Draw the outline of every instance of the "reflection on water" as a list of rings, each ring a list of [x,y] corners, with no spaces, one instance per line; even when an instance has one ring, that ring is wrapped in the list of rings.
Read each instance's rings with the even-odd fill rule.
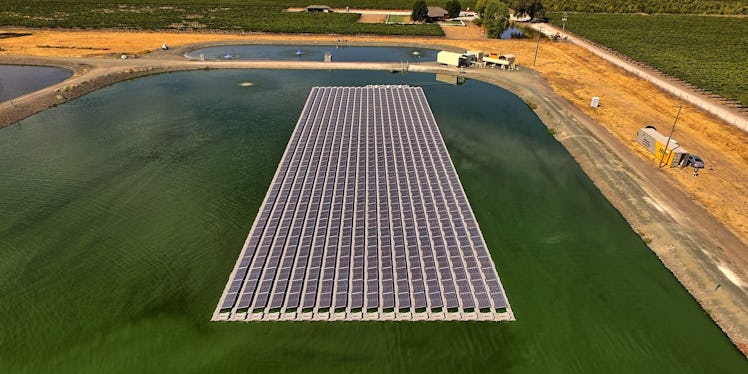
[[[321,45],[231,45],[227,46],[218,46],[199,49],[188,53],[189,58],[198,59],[203,58],[207,60],[287,60],[310,61],[323,61],[326,53],[330,53],[333,62],[394,62],[407,61],[411,62],[424,61],[436,61],[437,50],[429,49],[402,47],[377,47]]]
[[[72,71],[60,68],[37,66],[0,65],[0,102],[6,101],[26,94],[62,81],[72,76]]]
[[[460,85],[465,83],[465,77],[463,76],[447,74],[437,74],[439,73],[435,74],[435,80],[441,82],[450,84],[455,85]]]

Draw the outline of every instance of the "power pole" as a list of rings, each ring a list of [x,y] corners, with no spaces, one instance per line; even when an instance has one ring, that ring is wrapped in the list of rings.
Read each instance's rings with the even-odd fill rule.
[[[540,26],[539,31],[538,38],[537,38],[535,54],[533,62],[533,67],[534,65],[535,67],[538,54],[540,38],[543,33],[543,26]]]
[[[667,151],[670,149],[668,147],[673,135],[674,131],[676,125],[683,106],[682,101],[680,105],[679,105],[675,120],[672,126],[671,131],[665,146],[659,163],[658,168],[661,168],[666,154],[667,154],[671,153]]]
[[[562,17],[561,19],[563,23],[562,26],[562,38],[565,34],[565,23],[566,23],[568,19],[567,12],[564,12]]]

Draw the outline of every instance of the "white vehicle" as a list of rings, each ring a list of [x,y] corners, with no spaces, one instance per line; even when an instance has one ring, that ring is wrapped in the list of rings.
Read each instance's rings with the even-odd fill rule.
[[[437,55],[437,62],[445,65],[457,67],[469,66],[469,62],[467,58],[464,54],[460,53],[451,52],[445,51],[440,51]]]

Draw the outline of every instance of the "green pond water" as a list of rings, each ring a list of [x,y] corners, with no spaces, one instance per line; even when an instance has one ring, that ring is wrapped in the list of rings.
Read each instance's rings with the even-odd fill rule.
[[[120,83],[46,111],[0,131],[0,373],[285,372],[412,372],[483,373],[640,372],[747,373],[748,362],[661,264],[522,101],[502,89],[472,80],[459,87],[436,83],[432,75],[342,71],[231,71],[172,73]],[[353,85],[394,83],[423,86],[495,261],[518,321],[514,322],[383,322],[213,323],[209,321],[312,85]]]

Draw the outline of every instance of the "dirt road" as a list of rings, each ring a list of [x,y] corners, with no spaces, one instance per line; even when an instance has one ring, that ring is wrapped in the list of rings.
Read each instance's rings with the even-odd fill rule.
[[[748,143],[741,131],[695,109],[687,110],[676,138],[690,149],[697,149],[715,169],[706,171],[697,179],[674,169],[657,169],[650,155],[634,142],[635,130],[647,123],[669,123],[676,100],[650,83],[628,74],[588,52],[569,43],[542,42],[536,72],[524,67],[531,64],[535,41],[455,40],[428,38],[397,38],[347,37],[343,42],[349,44],[397,45],[478,50],[515,53],[522,65],[519,71],[509,72],[492,69],[469,69],[465,75],[505,87],[538,106],[537,112],[546,125],[555,129],[557,138],[570,152],[604,194],[646,240],[654,251],[744,352],[748,354],[748,294],[746,290],[748,262],[745,237],[748,230],[748,205],[744,191],[748,173]],[[43,32],[16,41],[0,40],[0,46],[8,53],[23,55],[44,55],[53,52],[75,57],[56,59],[9,56],[0,56],[0,63],[67,65],[76,72],[71,79],[55,86],[0,105],[0,122],[6,124],[106,85],[136,76],[176,70],[216,68],[399,69],[401,64],[307,63],[260,61],[201,62],[187,61],[182,55],[185,50],[197,47],[194,43],[336,43],[341,36],[240,35],[211,34]],[[413,71],[451,71],[432,63],[409,65]],[[159,46],[165,41],[174,47],[171,52],[136,53]],[[595,95],[603,97],[603,108],[589,108],[589,98]],[[97,48],[108,51],[94,53],[97,57],[79,57]],[[135,54],[137,58],[110,58],[122,53]],[[40,48],[39,45],[57,45],[71,48]]]
[[[628,72],[654,84],[661,89],[686,102],[717,117],[723,121],[744,131],[748,132],[748,114],[742,113],[711,98],[705,96],[683,85],[646,70],[598,47],[568,32],[563,32],[567,40],[588,50],[596,55]],[[543,32],[546,36],[561,35],[562,30],[550,24],[526,24],[532,28]]]

